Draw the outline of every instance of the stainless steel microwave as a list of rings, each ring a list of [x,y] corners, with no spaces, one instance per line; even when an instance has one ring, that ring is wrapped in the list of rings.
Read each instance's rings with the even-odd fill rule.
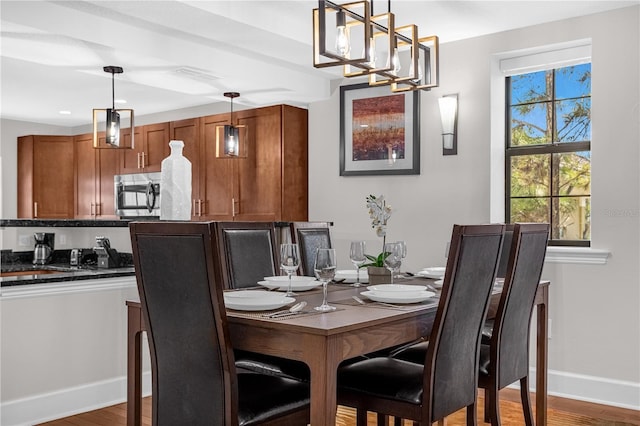
[[[153,218],[160,218],[160,172],[155,173],[142,173],[118,175],[114,175],[114,187],[115,209],[116,215],[122,218],[140,217]]]

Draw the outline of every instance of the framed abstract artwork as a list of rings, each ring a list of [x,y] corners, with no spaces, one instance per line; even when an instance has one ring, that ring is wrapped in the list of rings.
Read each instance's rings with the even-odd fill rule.
[[[419,107],[419,91],[399,93],[392,93],[388,86],[371,86],[366,83],[340,87],[340,176],[420,174]]]

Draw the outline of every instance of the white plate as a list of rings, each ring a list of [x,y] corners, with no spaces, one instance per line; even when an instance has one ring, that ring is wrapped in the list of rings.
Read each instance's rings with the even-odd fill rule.
[[[285,275],[283,276],[278,276],[264,277],[265,282],[266,281],[275,282],[288,282],[289,277]],[[300,282],[307,281],[315,281],[316,279],[315,277],[305,276],[292,276],[292,281],[295,280]]]
[[[417,276],[427,278],[437,279],[441,279],[445,276],[446,267],[431,267],[429,268],[425,268],[415,274]]]
[[[394,294],[392,293],[379,293],[372,291],[365,291],[360,293],[362,295],[374,301],[390,303],[395,303],[399,304],[406,303],[418,303],[428,299],[436,295],[435,293],[430,291],[425,291],[415,294],[411,293],[407,294],[399,293]]]
[[[401,294],[405,296],[418,296],[424,291],[426,291],[426,287],[419,285],[390,284],[389,284],[381,284],[377,285],[372,285],[367,287],[368,290],[374,292],[379,295],[390,295],[392,296]]]
[[[441,280],[437,280],[431,284],[435,288],[441,288],[443,284],[444,279],[439,279]]]
[[[290,297],[286,297],[279,293],[274,293],[262,290],[241,290],[239,291],[224,292],[224,296],[225,306],[230,309],[249,311],[256,311],[277,309],[292,303],[296,300]]]
[[[310,290],[322,284],[320,281],[314,280],[296,280],[292,276],[292,282],[291,287],[293,291],[303,291]],[[258,284],[267,288],[272,289],[277,289],[281,291],[288,291],[288,281],[259,281]]]
[[[339,280],[344,279],[344,282],[349,283],[355,283],[357,279],[357,274],[356,270],[338,270],[335,275],[334,279]],[[359,275],[360,283],[368,283],[369,281],[368,273],[366,268],[361,268]]]

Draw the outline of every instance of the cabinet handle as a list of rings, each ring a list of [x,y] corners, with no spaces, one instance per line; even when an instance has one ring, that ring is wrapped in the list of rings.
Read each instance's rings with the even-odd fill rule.
[[[203,215],[203,211],[202,207],[203,201],[199,199],[198,201],[197,199],[198,207],[198,216],[202,216]]]
[[[96,215],[94,213],[95,207],[95,203],[90,203],[90,215],[92,216]]]
[[[37,218],[38,216],[38,203],[36,202],[34,202],[34,218]]]
[[[141,168],[140,153],[137,153],[137,168],[139,169]]]
[[[141,153],[142,161],[142,168],[143,170],[146,166],[145,162],[146,163],[145,159],[146,155],[145,152],[143,152]]]
[[[232,198],[232,217],[235,217],[236,216],[235,207],[235,198]]]

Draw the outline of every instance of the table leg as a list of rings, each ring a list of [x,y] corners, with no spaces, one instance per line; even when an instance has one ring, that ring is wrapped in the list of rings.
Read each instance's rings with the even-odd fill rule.
[[[336,397],[337,383],[337,368],[342,359],[341,345],[334,338],[321,336],[311,338],[306,346],[308,348],[312,348],[307,363],[310,369],[310,381],[311,413],[310,424],[314,426],[335,426],[337,410],[337,401]]]
[[[536,368],[536,424],[539,426],[547,426],[547,380],[548,358],[548,287],[544,287],[542,290],[543,301],[537,305],[537,345]]]
[[[141,350],[142,330],[141,309],[138,307],[128,306],[127,341],[127,426],[141,426],[142,389],[141,366]]]

